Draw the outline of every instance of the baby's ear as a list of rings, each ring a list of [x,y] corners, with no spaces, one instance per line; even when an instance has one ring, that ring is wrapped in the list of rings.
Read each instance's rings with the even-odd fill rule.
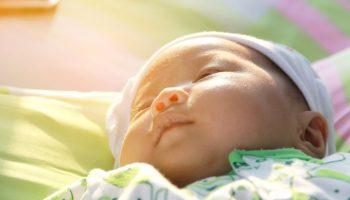
[[[326,150],[326,146],[328,134],[328,127],[327,122],[323,115],[318,112],[310,111],[303,111],[300,115],[299,122],[300,128],[298,131],[298,140],[297,147],[309,155],[314,157],[321,158],[325,155]]]

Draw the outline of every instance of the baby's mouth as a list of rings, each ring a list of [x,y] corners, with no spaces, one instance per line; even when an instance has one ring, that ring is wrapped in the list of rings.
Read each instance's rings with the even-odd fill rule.
[[[159,114],[153,119],[151,131],[155,135],[156,139],[155,144],[156,146],[160,141],[161,137],[168,131],[173,128],[185,125],[186,124],[194,123],[193,119],[185,115],[171,111],[166,111],[164,112]]]

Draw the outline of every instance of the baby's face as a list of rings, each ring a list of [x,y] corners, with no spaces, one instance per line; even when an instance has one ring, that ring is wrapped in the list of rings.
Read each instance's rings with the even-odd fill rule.
[[[134,162],[148,162],[157,168],[176,185],[182,186],[205,177],[221,175],[229,172],[231,168],[228,159],[228,154],[235,149],[269,149],[295,146],[295,140],[296,123],[287,100],[282,91],[282,83],[273,63],[268,59],[256,51],[228,40],[218,38],[205,37],[183,41],[163,52],[152,64],[151,68],[143,78],[132,107],[131,120],[122,148],[120,160],[121,166]],[[188,123],[177,125],[161,133],[157,127],[157,120],[161,114],[165,115],[176,114],[186,117]],[[170,98],[174,98],[174,94],[178,96],[172,102]]]

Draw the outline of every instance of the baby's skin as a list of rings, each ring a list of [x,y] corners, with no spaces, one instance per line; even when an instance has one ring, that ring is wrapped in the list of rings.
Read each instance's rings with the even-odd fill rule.
[[[180,187],[204,178],[226,174],[232,169],[227,158],[230,152],[236,149],[275,149],[285,147],[291,147],[299,149],[309,155],[319,158],[324,156],[327,137],[327,121],[320,113],[310,111],[302,96],[296,87],[274,63],[260,53],[250,48],[225,39],[210,37],[203,37],[183,41],[171,47],[165,51],[152,62],[150,70],[143,76],[132,105],[131,119],[126,138],[123,143],[120,159],[121,166],[136,162],[144,162],[153,165],[173,183]]]

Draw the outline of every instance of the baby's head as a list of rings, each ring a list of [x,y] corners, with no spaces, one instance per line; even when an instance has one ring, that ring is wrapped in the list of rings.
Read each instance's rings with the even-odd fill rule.
[[[129,111],[130,119],[112,119],[119,122],[116,126],[127,121],[127,126],[119,136],[113,136],[111,145],[115,150],[116,140],[122,140],[121,152],[117,151],[121,166],[135,162],[145,162],[151,164],[157,168],[176,185],[183,186],[192,182],[207,177],[221,175],[229,172],[231,168],[227,158],[230,152],[236,149],[273,149],[287,147],[294,147],[316,158],[320,158],[330,151],[330,147],[326,147],[333,124],[329,124],[331,120],[331,108],[320,108],[320,106],[331,106],[325,89],[311,69],[308,62],[293,50],[281,46],[277,48],[285,48],[284,52],[298,55],[297,65],[310,68],[305,70],[288,71],[289,64],[283,56],[270,55],[269,51],[277,51],[275,44],[270,43],[246,36],[224,33],[208,32],[185,37],[167,45],[157,52],[149,61],[143,71],[136,76],[136,84],[134,79],[124,89],[124,94],[134,89],[132,94],[124,95],[112,110],[114,114],[120,110],[123,102],[129,99],[130,109],[124,109]],[[310,77],[306,81],[302,78],[305,74],[294,74],[301,71]],[[315,86],[310,80],[318,80]],[[312,101],[324,101],[327,103],[314,102]],[[309,93],[316,90],[317,94]]]

